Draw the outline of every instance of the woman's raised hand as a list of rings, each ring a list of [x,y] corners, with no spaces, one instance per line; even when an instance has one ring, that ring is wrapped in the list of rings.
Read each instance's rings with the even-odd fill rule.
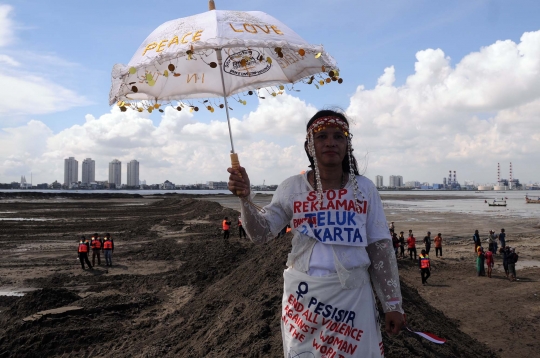
[[[228,189],[235,195],[239,197],[246,197],[250,195],[250,183],[249,178],[244,167],[238,167],[236,168],[229,168],[226,170],[230,173],[228,185]]]

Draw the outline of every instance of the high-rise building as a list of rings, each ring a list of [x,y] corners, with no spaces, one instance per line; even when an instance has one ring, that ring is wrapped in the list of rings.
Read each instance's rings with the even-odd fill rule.
[[[121,185],[121,161],[115,159],[109,163],[109,186],[112,187],[119,188]]]
[[[87,158],[83,161],[82,166],[82,178],[81,182],[87,184],[94,182],[95,182],[95,161],[90,158]]]
[[[78,182],[78,162],[74,157],[70,157],[64,160],[64,185],[68,186],[72,183],[74,183]]]
[[[377,175],[376,178],[376,187],[379,188],[383,187],[383,176],[379,175]]]
[[[391,175],[389,178],[389,182],[388,186],[390,187],[394,187],[398,188],[403,186],[403,177],[401,176],[395,175]]]
[[[136,160],[131,160],[127,165],[127,186],[134,187],[138,187],[139,185],[139,162]]]

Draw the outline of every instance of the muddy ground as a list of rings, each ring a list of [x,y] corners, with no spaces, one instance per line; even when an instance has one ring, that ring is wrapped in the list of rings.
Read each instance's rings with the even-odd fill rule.
[[[0,233],[0,292],[36,289],[22,297],[0,296],[0,357],[165,357],[282,357],[280,326],[280,308],[283,272],[291,236],[260,246],[237,238],[235,224],[229,241],[223,241],[219,224],[224,216],[236,217],[237,211],[214,202],[184,195],[152,196],[86,196],[82,198],[67,196],[4,196],[0,197],[0,220]],[[534,356],[540,347],[533,339],[538,328],[539,304],[533,291],[538,289],[538,268],[530,267],[519,271],[520,282],[511,283],[500,278],[477,278],[471,268],[472,249],[464,237],[458,235],[448,242],[445,259],[436,262],[430,286],[420,286],[416,265],[407,260],[400,260],[404,304],[410,326],[414,329],[428,331],[448,339],[448,344],[439,346],[405,333],[392,337],[383,336],[387,357],[486,357],[524,355]],[[89,236],[94,232],[109,232],[115,241],[113,267],[97,266],[94,271],[82,270],[76,258],[78,237],[82,234]],[[412,228],[419,231],[434,225],[429,214],[420,213]],[[229,195],[210,198],[233,208],[238,204]],[[398,225],[412,214],[393,211],[391,219]],[[534,241],[527,236],[515,237],[509,234],[509,240]],[[35,316],[36,313],[61,307],[56,312]],[[267,202],[270,197],[261,196],[259,203]],[[459,217],[442,222],[448,224]]]

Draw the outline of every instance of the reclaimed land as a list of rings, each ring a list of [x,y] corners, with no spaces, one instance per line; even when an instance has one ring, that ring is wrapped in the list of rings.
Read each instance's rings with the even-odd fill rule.
[[[237,217],[238,200],[231,196],[198,197],[187,195],[62,195],[2,193],[0,197],[0,219],[0,234],[0,292],[30,289],[23,297],[0,296],[0,357],[269,357],[282,357],[280,322],[282,274],[290,247],[291,234],[260,247],[239,238],[234,224],[230,240],[223,241],[220,228],[223,216]],[[505,357],[526,355],[533,356],[540,348],[535,338],[538,327],[540,301],[532,293],[537,287],[538,268],[529,267],[517,272],[522,281],[515,283],[506,282],[499,271],[494,279],[474,277],[473,254],[463,216],[455,216],[434,222],[426,212],[412,222],[406,222],[415,213],[404,212],[389,216],[397,225],[422,231],[444,222],[445,233],[458,224],[455,237],[448,234],[444,260],[435,261],[430,286],[421,287],[416,263],[399,259],[403,297],[409,325],[416,330],[427,331],[448,339],[446,345],[437,345],[405,332],[393,337],[383,334],[386,357]],[[82,270],[76,256],[79,235],[89,236],[94,232],[109,232],[115,241],[113,267],[97,266],[94,271]],[[508,234],[511,242],[529,242],[532,234]],[[269,202],[271,195],[256,196],[259,204]]]

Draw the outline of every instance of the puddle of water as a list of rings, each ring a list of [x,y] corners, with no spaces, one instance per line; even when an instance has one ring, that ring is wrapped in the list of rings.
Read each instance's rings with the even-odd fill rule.
[[[129,204],[124,204],[114,205],[118,207],[125,206],[143,206],[148,204],[146,203],[127,203]]]
[[[57,220],[59,219],[55,219],[37,218],[0,218],[0,221],[50,221]]]
[[[31,292],[37,290],[36,288],[7,288],[3,287],[5,288],[0,288],[0,296],[12,296],[21,297],[25,295],[26,293]]]
[[[518,260],[518,261],[516,264],[516,270],[533,267],[540,267],[540,261],[538,260]]]

